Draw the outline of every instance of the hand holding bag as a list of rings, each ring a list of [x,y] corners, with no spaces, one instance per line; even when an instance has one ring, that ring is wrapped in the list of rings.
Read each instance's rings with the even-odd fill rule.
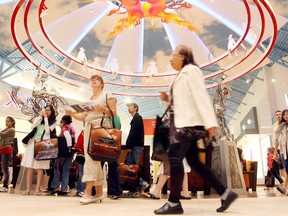
[[[50,138],[52,139],[36,141],[34,144],[34,159],[37,160],[49,160],[56,159],[58,156],[58,139],[56,138]]]
[[[112,123],[113,128],[107,128],[103,127],[103,123],[105,115],[103,115],[100,126],[95,126],[97,125],[91,124],[91,126],[90,137],[88,145],[88,153],[91,157],[93,160],[102,161],[112,162],[117,160],[120,156],[121,150],[121,143],[122,131],[118,129],[115,128],[114,117],[112,110],[109,107],[107,101],[107,94],[106,96],[106,100],[107,106],[111,114],[111,118],[110,119]]]
[[[165,117],[167,113],[170,108],[170,104],[169,106],[161,117],[157,115],[156,120],[156,124],[154,133],[153,144],[153,150],[151,158],[152,160],[161,161],[168,161],[168,154],[167,152],[169,144],[169,131],[170,127],[169,123],[169,119],[165,118]]]

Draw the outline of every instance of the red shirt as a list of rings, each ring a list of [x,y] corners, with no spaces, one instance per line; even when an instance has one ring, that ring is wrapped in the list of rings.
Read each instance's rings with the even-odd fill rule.
[[[77,154],[81,154],[84,155],[84,130],[82,130],[79,135],[77,139],[77,141],[75,145],[75,147],[81,149],[81,151],[79,152],[77,152]]]
[[[267,163],[268,170],[270,170],[273,166],[272,167],[274,154],[270,153],[268,153],[267,160],[268,160]]]
[[[0,149],[0,154],[13,154],[13,148],[11,147],[8,147]]]

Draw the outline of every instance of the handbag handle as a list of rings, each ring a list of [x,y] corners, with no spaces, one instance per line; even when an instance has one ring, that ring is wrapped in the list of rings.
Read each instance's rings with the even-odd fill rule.
[[[163,119],[171,107],[171,104],[169,104],[169,105],[164,113],[161,117],[161,119]]]
[[[108,104],[108,95],[106,92],[106,102],[108,110],[110,111],[112,123],[113,128],[117,128],[115,126],[114,118],[114,115]]]
[[[112,127],[115,128],[116,128],[115,125],[114,119],[114,115],[108,104],[108,97],[106,92],[106,102],[108,110],[110,111],[111,117],[109,117],[112,121]],[[103,127],[103,123],[105,115],[106,114],[104,114],[101,121],[100,126]]]

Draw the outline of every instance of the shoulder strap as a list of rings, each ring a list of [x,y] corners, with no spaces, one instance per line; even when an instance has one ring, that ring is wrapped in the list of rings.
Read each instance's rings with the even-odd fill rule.
[[[114,115],[108,104],[108,93],[106,93],[106,102],[108,110],[110,111],[111,117],[110,117],[112,121],[112,125],[114,129],[115,127],[116,129],[114,119]]]
[[[164,113],[161,117],[161,119],[163,119],[171,107],[171,104],[169,104],[169,105]]]

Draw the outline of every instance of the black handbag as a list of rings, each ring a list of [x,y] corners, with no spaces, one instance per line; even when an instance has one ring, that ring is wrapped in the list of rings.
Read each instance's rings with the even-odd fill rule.
[[[36,128],[32,128],[34,129],[29,133],[22,139],[22,143],[27,144],[28,144],[29,141],[32,137],[33,139],[33,137],[35,134],[37,130],[37,127],[34,127]]]
[[[169,119],[166,118],[166,115],[169,109],[170,109],[170,104],[169,106],[161,117],[157,115],[156,118],[156,123],[154,132],[153,145],[153,150],[151,158],[152,160],[161,161],[168,161],[168,154],[167,152],[169,144],[169,131],[170,127],[169,123]]]
[[[268,187],[274,187],[275,185],[275,180],[274,176],[265,176],[265,186]]]
[[[178,136],[180,137],[188,142],[192,140],[196,140],[197,141],[202,139],[204,144],[205,149],[208,149],[213,150],[213,142],[216,142],[216,138],[214,137],[210,138],[207,130],[205,130],[204,126],[192,126],[194,127],[189,127],[177,128],[176,131],[176,135],[174,136]]]

